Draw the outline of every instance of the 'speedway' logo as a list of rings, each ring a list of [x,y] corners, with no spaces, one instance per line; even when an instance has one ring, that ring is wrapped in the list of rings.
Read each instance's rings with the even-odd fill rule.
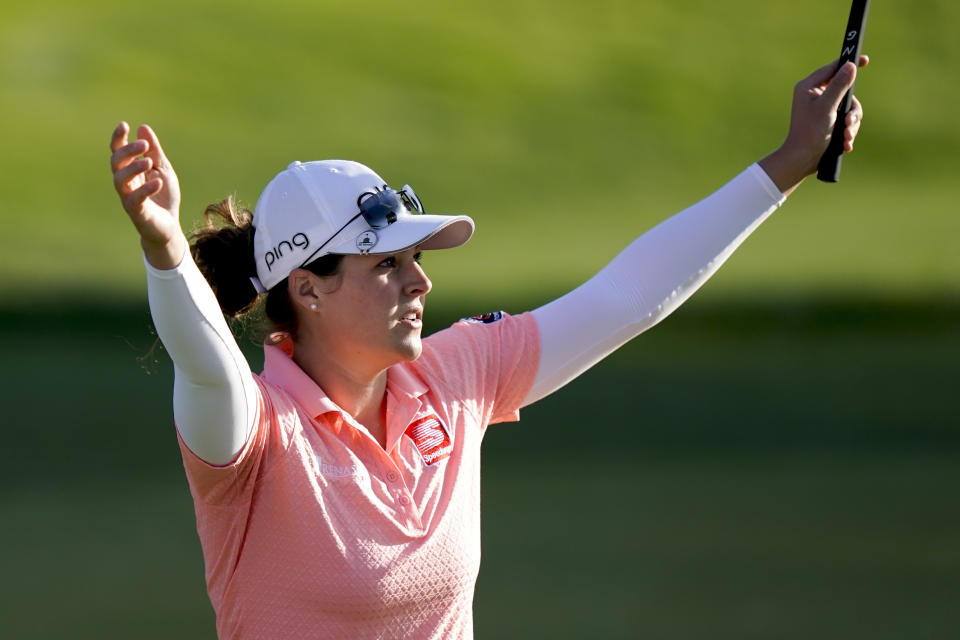
[[[432,465],[450,456],[452,451],[452,443],[446,428],[436,414],[430,414],[411,423],[405,432],[412,440],[427,465]]]

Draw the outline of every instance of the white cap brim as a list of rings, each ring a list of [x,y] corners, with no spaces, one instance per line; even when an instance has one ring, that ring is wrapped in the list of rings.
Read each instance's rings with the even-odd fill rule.
[[[358,233],[346,234],[345,240],[329,248],[325,253],[344,254],[387,254],[406,250],[417,246],[426,250],[446,249],[459,246],[467,242],[473,234],[475,226],[473,220],[467,216],[453,216],[429,214],[403,215],[395,222],[382,229],[371,229],[362,219],[358,220],[364,228]]]

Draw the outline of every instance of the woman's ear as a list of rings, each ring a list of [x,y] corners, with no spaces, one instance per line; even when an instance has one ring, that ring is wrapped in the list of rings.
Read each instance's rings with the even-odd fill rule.
[[[288,291],[290,299],[293,303],[311,311],[316,311],[322,306],[325,297],[338,289],[340,284],[340,275],[320,276],[304,269],[296,269],[290,273],[288,281]]]

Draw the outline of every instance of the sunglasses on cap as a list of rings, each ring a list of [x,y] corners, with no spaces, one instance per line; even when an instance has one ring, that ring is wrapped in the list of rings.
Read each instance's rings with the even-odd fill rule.
[[[388,188],[363,192],[356,201],[360,212],[352,217],[302,262],[300,266],[304,266],[341,232],[359,217],[363,217],[366,223],[373,229],[382,229],[397,221],[399,214],[405,211],[410,214],[418,215],[424,213],[423,205],[410,185],[405,185],[398,191]]]
[[[361,215],[373,229],[381,229],[396,221],[399,213],[405,210],[413,214],[420,214],[424,213],[422,204],[410,185],[404,185],[399,192],[389,188],[379,191],[368,191],[363,193],[358,197],[357,202],[360,213],[353,217],[348,224]]]

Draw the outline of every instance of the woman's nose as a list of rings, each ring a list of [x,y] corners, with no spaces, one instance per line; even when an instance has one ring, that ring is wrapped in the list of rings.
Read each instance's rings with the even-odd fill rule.
[[[405,290],[408,295],[424,295],[432,289],[432,283],[419,263],[415,261],[411,261],[411,267],[408,274],[408,279],[405,285]]]

